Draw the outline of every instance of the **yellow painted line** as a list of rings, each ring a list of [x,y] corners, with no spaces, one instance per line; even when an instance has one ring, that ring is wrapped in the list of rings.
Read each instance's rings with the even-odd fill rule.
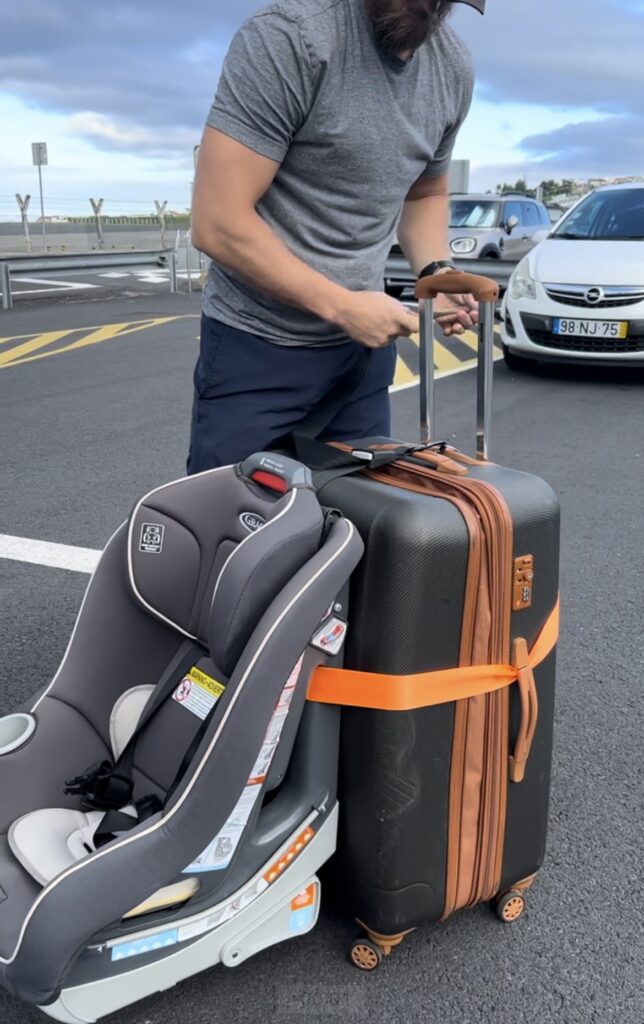
[[[434,349],[435,353],[435,362],[436,368],[440,371],[455,369],[463,365],[463,361],[454,354],[441,342],[435,341]]]
[[[173,316],[139,321],[112,324],[91,328],[77,328],[61,332],[52,332],[48,335],[43,335],[5,352],[0,358],[0,367],[10,367],[61,354],[106,341],[115,339],[185,318],[184,316]],[[88,330],[89,333],[64,346],[35,354],[28,354],[68,335]]]
[[[477,359],[472,359],[459,364],[457,368],[436,372],[435,377],[436,381],[449,377],[468,370],[476,368],[477,364]],[[417,375],[414,379],[407,383],[393,385],[388,389],[392,394],[419,386],[419,378]],[[493,359],[497,361],[503,358],[503,353],[497,350]]]
[[[398,356],[394,381],[394,386],[399,386],[407,384],[414,381],[417,377],[414,373],[406,364],[402,358]]]
[[[478,334],[473,331],[469,330],[457,336],[459,340],[463,342],[471,349],[475,352],[478,352]]]
[[[15,336],[0,337],[0,345],[25,339],[35,337],[37,332],[31,332],[33,333]]]
[[[13,348],[7,350],[0,354],[0,366],[9,365],[15,361],[21,361],[23,356],[38,350],[72,334],[74,330],[64,330],[62,331],[47,332],[36,336],[31,339]],[[33,356],[30,358],[39,358]]]
[[[476,353],[478,353],[478,336],[476,332],[468,330],[461,335],[456,336],[459,340],[463,342]],[[494,345],[497,350],[501,350],[501,343],[499,334],[495,331]]]

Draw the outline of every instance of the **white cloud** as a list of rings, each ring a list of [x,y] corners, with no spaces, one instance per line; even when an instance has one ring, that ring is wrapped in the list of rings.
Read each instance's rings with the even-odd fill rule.
[[[85,111],[69,116],[67,122],[70,130],[86,137],[117,144],[124,147],[128,146],[135,147],[151,143],[151,134],[143,129],[127,127],[104,115],[89,111]]]
[[[167,191],[174,205],[188,192],[192,171],[192,146],[198,140],[227,44],[236,26],[267,0],[191,0],[190,8],[165,0],[152,4],[126,0],[81,6],[70,0],[20,0],[5,13],[0,32],[0,128],[3,154],[0,164],[0,203],[13,203],[13,193],[34,177],[29,142],[48,138],[53,159],[46,173],[60,197],[77,188],[131,198],[142,188]],[[546,0],[526,5],[513,0],[490,0],[485,18],[463,7],[453,21],[470,44],[477,64],[478,82],[475,106],[459,140],[457,154],[473,159],[475,187],[491,187],[515,173],[537,182],[540,176],[641,172],[641,149],[631,140],[641,136],[644,111],[643,0]]]

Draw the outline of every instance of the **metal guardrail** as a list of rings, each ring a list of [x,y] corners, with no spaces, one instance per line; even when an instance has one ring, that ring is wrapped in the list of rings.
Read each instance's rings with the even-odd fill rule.
[[[130,266],[168,265],[170,272],[170,293],[177,293],[177,259],[178,251],[176,247],[125,253],[113,252],[101,252],[70,254],[0,256],[0,288],[2,292],[2,309],[7,310],[13,308],[13,299],[11,283],[12,275],[33,272],[49,272],[53,270],[88,270]],[[496,260],[454,260],[455,264],[462,270],[491,277],[503,287],[507,287],[512,273],[516,266],[515,262]],[[415,277],[409,264],[402,254],[392,253],[386,262],[385,283],[390,287],[415,287]]]
[[[466,272],[490,277],[504,288],[508,286],[510,278],[517,265],[517,262],[501,260],[467,260],[455,259],[454,263],[457,268]],[[409,264],[403,255],[392,252],[387,261],[385,275],[385,282],[387,287],[404,287],[415,288],[416,278]]]
[[[2,310],[13,309],[13,298],[11,280],[13,276],[25,273],[51,272],[53,270],[90,270],[129,266],[168,266],[170,271],[170,293],[177,293],[177,252],[175,247],[126,253],[110,253],[104,252],[39,256],[24,255],[0,256],[0,288],[2,292]]]

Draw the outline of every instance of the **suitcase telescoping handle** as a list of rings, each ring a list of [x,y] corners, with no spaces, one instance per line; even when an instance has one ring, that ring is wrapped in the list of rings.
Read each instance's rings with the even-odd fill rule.
[[[421,278],[417,284],[416,295],[420,305],[420,383],[421,443],[431,443],[435,420],[434,329],[433,300],[440,294],[472,294],[480,304],[476,429],[477,437],[477,458],[487,460],[489,452],[492,407],[495,305],[499,295],[499,286],[489,278],[457,271],[448,271],[443,273]]]

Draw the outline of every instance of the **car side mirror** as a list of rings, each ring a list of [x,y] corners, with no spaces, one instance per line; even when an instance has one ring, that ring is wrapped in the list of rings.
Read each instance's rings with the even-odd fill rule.
[[[535,245],[547,239],[550,235],[550,231],[544,228],[536,231],[532,236],[532,240],[535,244]]]
[[[514,216],[509,217],[506,223],[506,231],[508,235],[519,225],[519,220],[517,216],[513,215]]]

